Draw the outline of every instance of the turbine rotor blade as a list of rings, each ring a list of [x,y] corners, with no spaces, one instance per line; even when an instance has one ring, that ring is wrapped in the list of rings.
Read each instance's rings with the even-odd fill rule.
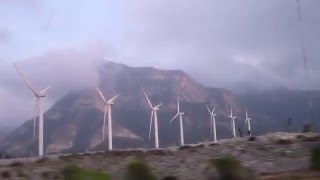
[[[47,94],[47,92],[51,87],[51,85],[49,86],[48,87],[44,89],[39,92],[41,94]]]
[[[174,119],[176,119],[179,115],[180,114],[176,114],[172,119],[170,122],[170,125],[172,123]]]
[[[152,124],[154,112],[153,110],[151,113],[150,125],[149,130],[149,141],[151,138],[151,134]]]
[[[147,95],[145,91],[143,91],[144,94],[150,107],[153,108],[152,104]]]
[[[248,119],[247,107],[246,110],[246,119]]]
[[[178,92],[177,103],[177,112],[180,113],[180,94]]]
[[[208,105],[206,103],[206,107],[209,113],[212,114],[212,113]]]
[[[156,104],[155,108],[160,108],[161,105],[162,107],[163,103],[161,103],[157,105]]]
[[[230,114],[231,118],[233,116],[233,112],[232,107],[231,105],[231,116]]]
[[[104,103],[108,103],[107,102],[101,91],[100,91],[98,87],[96,87],[96,89],[101,98],[104,102]]]
[[[114,101],[116,99],[122,94],[120,92],[119,94],[115,96],[108,101],[109,103]]]
[[[15,64],[13,64],[15,68],[19,74],[27,84],[34,94],[37,95],[38,94],[34,87],[32,85],[30,81],[22,72],[19,67]]]

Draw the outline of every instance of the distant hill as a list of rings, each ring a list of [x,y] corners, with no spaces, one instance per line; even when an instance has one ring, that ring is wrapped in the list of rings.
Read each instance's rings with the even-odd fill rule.
[[[106,97],[111,97],[118,93],[122,94],[113,106],[114,148],[153,147],[153,136],[149,142],[148,135],[150,116],[150,110],[142,93],[142,89],[146,90],[154,104],[164,103],[159,114],[159,134],[161,147],[179,144],[178,121],[171,124],[169,122],[176,112],[176,100],[177,92],[181,91],[181,108],[185,113],[184,121],[185,131],[185,143],[193,143],[212,139],[210,132],[210,118],[205,105],[216,106],[217,116],[218,138],[226,138],[231,137],[231,126],[229,116],[231,104],[237,118],[236,122],[237,126],[245,131],[244,119],[246,106],[248,107],[250,115],[254,120],[252,122],[255,134],[261,134],[266,132],[286,129],[287,118],[292,117],[297,129],[301,129],[308,120],[304,118],[306,109],[304,92],[289,90],[284,90],[273,92],[253,93],[236,95],[224,88],[208,88],[196,82],[181,70],[162,70],[146,67],[133,68],[125,65],[106,61],[97,71],[99,75],[99,86]],[[107,149],[107,142],[102,142],[103,105],[94,88],[70,92],[55,103],[45,114],[45,149],[47,153],[62,152],[78,152],[93,149]],[[36,154],[36,140],[32,138],[32,121],[29,120],[5,137],[0,145],[0,150],[17,155],[29,155]],[[320,92],[311,93],[315,98],[315,109],[319,110]]]

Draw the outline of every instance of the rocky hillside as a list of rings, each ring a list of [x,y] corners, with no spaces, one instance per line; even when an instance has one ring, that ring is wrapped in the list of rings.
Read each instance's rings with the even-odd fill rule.
[[[241,95],[235,95],[227,90],[219,88],[209,88],[199,84],[182,71],[176,70],[161,70],[145,67],[134,68],[121,64],[106,61],[97,69],[99,76],[99,86],[105,96],[109,98],[119,93],[123,94],[116,101],[113,107],[114,147],[119,149],[139,147],[153,147],[153,138],[149,141],[148,132],[150,117],[150,110],[142,93],[144,88],[154,104],[164,103],[159,114],[159,130],[160,146],[164,147],[179,144],[178,121],[171,124],[169,122],[176,112],[176,100],[177,92],[181,92],[181,108],[185,113],[185,143],[192,143],[200,142],[211,139],[210,128],[210,118],[204,104],[217,107],[217,117],[218,139],[231,137],[231,126],[228,118],[231,104],[235,114],[238,118],[236,122],[238,127],[245,131],[244,120],[245,105],[249,107],[250,116],[254,118],[253,124],[254,134],[262,134],[275,128],[284,129],[283,125],[287,120],[286,116],[301,106],[300,99],[296,100],[296,95],[291,96],[290,106],[286,106],[287,99],[280,95],[281,98],[276,98],[277,101],[273,102],[270,97],[253,94]],[[83,89],[76,91],[72,91],[56,102],[45,114],[45,147],[46,153],[65,152],[82,152],[86,150],[105,150],[107,142],[102,142],[103,105],[97,94],[94,87],[90,89]],[[0,151],[10,154],[27,156],[37,154],[37,140],[32,138],[32,121],[29,120],[6,137],[0,144]],[[282,108],[282,116],[276,114]]]
[[[231,155],[235,157],[247,168],[251,169],[258,178],[265,179],[318,179],[320,174],[316,172],[312,172],[308,171],[310,166],[310,155],[311,149],[319,144],[320,138],[319,134],[298,134],[276,133],[258,137],[249,141],[247,138],[221,141],[217,143],[207,142],[199,144],[181,147],[173,147],[157,150],[145,150],[141,149],[133,150],[108,152],[90,153],[67,155],[55,155],[40,159],[35,158],[19,159],[6,159],[0,160],[0,172],[9,172],[12,179],[26,178],[33,179],[63,179],[61,173],[65,166],[72,163],[77,164],[86,169],[103,171],[109,174],[113,180],[123,179],[127,166],[132,160],[139,159],[145,161],[151,166],[152,170],[159,179],[166,177],[174,177],[178,179],[193,180],[204,180],[212,176],[216,177],[217,173],[209,163],[211,159]]]

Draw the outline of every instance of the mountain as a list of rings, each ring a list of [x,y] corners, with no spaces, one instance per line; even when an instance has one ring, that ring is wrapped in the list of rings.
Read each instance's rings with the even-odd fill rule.
[[[113,107],[113,124],[114,148],[122,149],[140,147],[153,147],[153,136],[149,142],[148,135],[150,116],[150,109],[141,90],[146,90],[153,104],[164,103],[159,114],[159,130],[160,146],[164,147],[179,143],[178,120],[169,125],[169,122],[176,112],[176,103],[177,91],[181,92],[181,108],[185,113],[184,119],[185,135],[185,143],[192,143],[213,139],[210,130],[210,117],[204,104],[216,106],[217,118],[218,138],[231,138],[231,124],[228,118],[231,104],[235,114],[238,118],[236,121],[238,128],[245,129],[244,120],[245,105],[248,106],[250,115],[253,119],[254,134],[259,134],[278,129],[283,129],[283,125],[287,120],[286,114],[290,114],[294,119],[297,114],[302,117],[297,109],[303,107],[303,92],[295,93],[289,90],[279,93],[273,102],[271,97],[273,93],[264,93],[234,94],[226,89],[206,87],[196,82],[184,72],[179,70],[160,70],[149,67],[131,67],[121,64],[105,61],[97,70],[99,77],[98,86],[106,97],[111,97],[118,93],[122,94],[116,101]],[[45,134],[44,140],[46,153],[67,152],[79,152],[87,150],[98,150],[107,149],[107,142],[102,142],[103,105],[94,87],[70,92],[56,102],[45,114],[44,130]],[[31,155],[37,153],[37,140],[32,138],[33,128],[31,119],[5,137],[1,143],[0,151],[16,155]],[[313,92],[313,96],[317,97],[317,109],[319,109],[320,92]],[[297,119],[302,124],[306,122],[301,119]],[[287,112],[296,112],[291,114]]]
[[[280,131],[286,129],[288,125],[288,119],[291,118],[292,120],[292,125],[291,129],[295,131],[303,130],[302,129],[303,126],[311,122],[312,122],[315,127],[319,128],[320,124],[317,122],[320,118],[320,91],[310,91],[292,90],[284,88],[274,89],[276,90],[262,91],[252,91],[238,95],[237,94],[238,99],[241,104],[245,104],[249,109],[259,115],[262,121],[269,120],[268,124],[272,127],[263,127],[264,131]]]

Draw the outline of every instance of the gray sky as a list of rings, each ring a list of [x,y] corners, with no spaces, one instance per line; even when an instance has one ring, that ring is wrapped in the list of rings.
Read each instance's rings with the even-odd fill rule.
[[[47,83],[54,83],[56,88],[52,90],[53,95],[48,100],[48,107],[69,89],[91,86],[96,75],[93,70],[94,60],[104,58],[134,66],[153,66],[157,68],[174,69],[183,69],[195,79],[206,86],[223,87],[235,90],[250,87],[269,88],[281,86],[300,89],[320,89],[320,63],[319,59],[320,5],[320,0],[301,0],[304,23],[303,28],[310,74],[310,82],[306,84],[299,41],[299,28],[297,19],[297,6],[295,0],[180,0],[112,0],[94,0],[90,1],[72,0],[68,1],[60,0],[28,0],[18,1],[1,0],[0,6],[0,123],[19,122],[30,117],[33,107],[32,95],[21,81],[12,67],[11,62],[17,62],[34,83],[41,88],[45,87]],[[82,76],[87,76],[91,79],[84,82]]]

